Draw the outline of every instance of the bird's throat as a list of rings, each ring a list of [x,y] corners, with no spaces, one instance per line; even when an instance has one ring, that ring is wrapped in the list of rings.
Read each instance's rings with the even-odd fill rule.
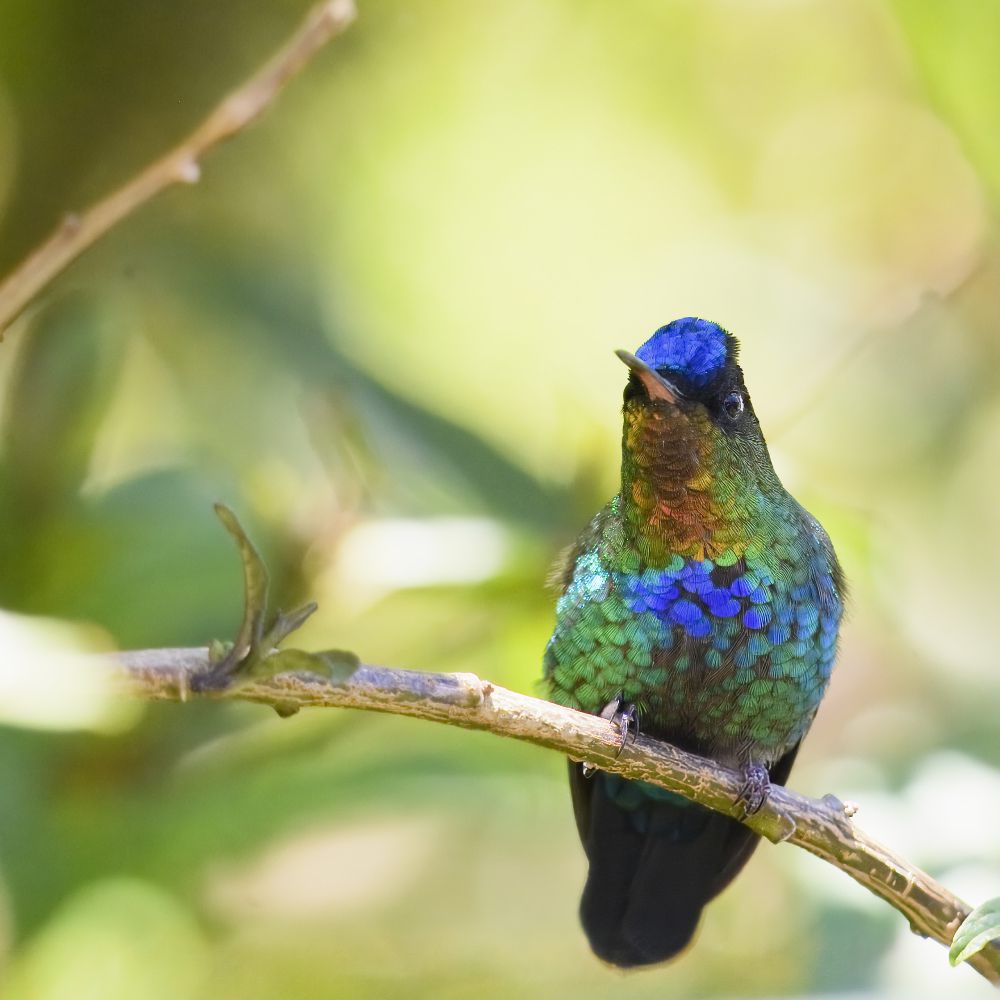
[[[715,559],[723,552],[730,555],[753,533],[751,523],[757,508],[746,478],[733,474],[706,414],[680,414],[675,407],[626,408],[623,437],[621,490],[616,505],[627,543],[640,551],[646,565],[666,564],[676,555],[692,559]]]

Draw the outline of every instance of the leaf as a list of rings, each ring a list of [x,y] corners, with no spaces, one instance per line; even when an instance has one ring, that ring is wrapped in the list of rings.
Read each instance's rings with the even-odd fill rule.
[[[950,963],[954,966],[969,959],[978,953],[989,943],[1000,936],[1000,896],[984,903],[972,911],[956,931],[949,952]]]
[[[312,653],[297,649],[278,650],[268,656],[262,665],[269,675],[287,672],[305,672],[315,674],[335,685],[343,684],[352,676],[360,664],[358,656],[352,652],[340,650],[330,650]]]
[[[244,616],[233,648],[237,655],[243,655],[259,646],[264,630],[263,622],[266,612],[269,581],[268,572],[258,552],[246,534],[234,512],[223,504],[217,502],[213,507],[228,532],[235,540],[239,548],[244,572],[245,591]]]
[[[330,650],[312,653],[297,649],[277,650],[279,643],[304,623],[317,609],[316,602],[310,602],[288,613],[277,612],[269,627],[265,627],[269,578],[266,568],[258,552],[246,534],[234,512],[218,502],[215,510],[229,534],[237,541],[243,565],[245,590],[243,618],[235,644],[224,644],[214,641],[209,648],[210,670],[192,679],[192,689],[204,692],[236,688],[286,672],[305,672],[314,674],[332,684],[343,684],[354,672],[361,662],[355,653],[341,650]],[[273,705],[281,716],[293,715],[297,708],[294,704],[281,702]]]
[[[290,613],[278,612],[274,621],[261,641],[262,648],[266,650],[279,645],[281,641],[298,628],[318,609],[316,602],[310,602]]]
[[[122,363],[121,338],[115,318],[105,304],[98,304],[85,295],[71,294],[48,304],[31,324],[16,362],[4,405],[3,431],[8,473],[15,496],[35,518],[74,497],[86,477],[99,428],[109,408]]]
[[[1000,29],[1000,5],[965,1],[948,4],[924,4],[894,0],[895,13],[912,51],[926,90],[935,108],[959,136],[964,152],[973,162],[996,195],[1000,195],[1000,131],[996,127],[995,95],[1000,84],[1000,61],[996,60],[995,40]]]

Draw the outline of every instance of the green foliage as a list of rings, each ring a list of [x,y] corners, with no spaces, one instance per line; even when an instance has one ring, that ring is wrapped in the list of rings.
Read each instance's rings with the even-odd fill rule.
[[[55,921],[34,941],[3,992],[10,1000],[73,997],[83,1000],[132,1000],[139,995],[150,1000],[193,1000],[197,995],[207,955],[203,937],[188,911],[170,895],[139,880],[111,878],[91,885],[71,897]]]
[[[991,188],[994,198],[1000,197],[1000,135],[997,130],[995,94],[1000,90],[1000,69],[992,42],[1000,31],[1000,9],[997,5],[970,0],[955,0],[943,7],[924,3],[920,0],[894,0],[893,5],[912,48],[932,100],[956,130]]]
[[[333,683],[342,683],[349,679],[360,663],[357,654],[342,650],[311,652],[296,649],[276,650],[278,645],[309,618],[317,609],[316,602],[311,602],[290,613],[277,612],[267,626],[269,577],[265,564],[234,513],[223,504],[215,504],[215,510],[226,529],[237,543],[244,571],[244,612],[237,638],[219,658],[213,657],[214,665],[208,677],[196,679],[201,690],[235,687],[290,671],[313,673]],[[278,714],[284,717],[294,712],[292,707],[278,706]]]
[[[5,461],[17,471],[8,501],[37,517],[52,505],[60,505],[80,489],[86,474],[94,438],[106,414],[111,395],[122,367],[125,339],[119,318],[92,298],[78,294],[67,296],[46,309],[23,339],[10,391],[5,398],[3,449]]]
[[[975,908],[966,918],[956,931],[949,952],[949,960],[953,966],[967,961],[996,939],[1000,938],[1000,898],[994,898]]]

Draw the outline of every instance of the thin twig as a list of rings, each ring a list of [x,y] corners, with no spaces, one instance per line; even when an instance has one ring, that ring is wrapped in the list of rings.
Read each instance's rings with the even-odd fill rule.
[[[651,782],[734,818],[743,819],[736,804],[742,776],[711,761],[641,736],[619,753],[618,730],[600,718],[500,688],[471,674],[437,674],[363,665],[346,681],[336,685],[309,674],[283,674],[209,696],[249,700],[279,707],[284,714],[297,707],[343,707],[406,715],[528,741],[630,778]],[[948,946],[971,908],[929,876],[859,830],[850,819],[851,810],[831,795],[818,801],[776,786],[760,812],[744,820],[752,830],[774,842],[791,842],[835,866],[900,912],[915,932]],[[115,659],[116,675],[129,693],[152,700],[183,700],[192,688],[191,677],[210,668],[207,649],[160,649],[119,654]],[[986,979],[1000,985],[1000,948],[992,944],[968,962]]]
[[[83,212],[67,214],[59,227],[0,284],[0,340],[4,332],[46,285],[110,229],[156,195],[175,184],[197,182],[200,176],[200,159],[208,150],[239,132],[258,118],[287,84],[325,44],[345,30],[355,17],[354,0],[330,0],[315,7],[281,50],[251,78],[223,99],[198,127],[180,143],[118,189]]]

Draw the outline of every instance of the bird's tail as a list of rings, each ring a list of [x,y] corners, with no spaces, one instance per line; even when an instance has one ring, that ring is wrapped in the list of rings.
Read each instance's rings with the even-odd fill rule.
[[[578,826],[589,863],[589,871],[580,906],[581,921],[595,955],[610,963],[625,968],[660,963],[678,955],[691,941],[704,906],[727,886],[751,856],[760,839],[746,827],[734,820],[655,787],[628,781],[604,772],[585,778],[579,765],[570,764],[570,779]],[[784,782],[792,761],[783,759],[774,767],[774,778]]]

